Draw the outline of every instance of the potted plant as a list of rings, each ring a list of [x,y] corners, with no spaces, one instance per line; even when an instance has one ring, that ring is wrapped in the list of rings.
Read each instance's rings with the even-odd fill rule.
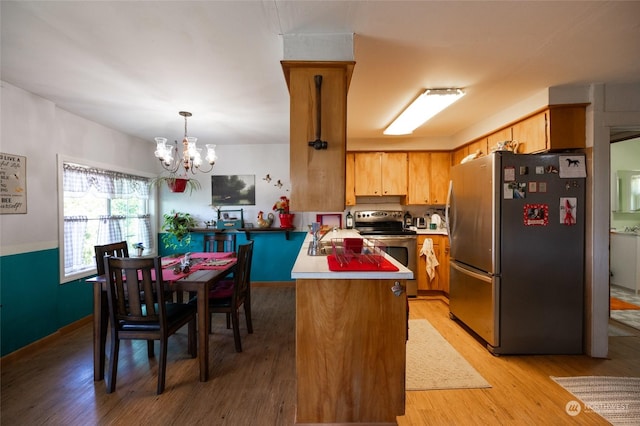
[[[273,207],[273,210],[279,212],[280,224],[280,228],[293,228],[293,221],[295,214],[291,214],[289,210],[289,199],[285,196],[281,196],[276,202]]]
[[[188,213],[184,213],[172,211],[173,212],[163,215],[164,221],[161,229],[167,232],[162,235],[162,240],[166,248],[178,249],[183,246],[188,246],[191,240],[191,229],[197,225],[197,221]]]
[[[161,175],[151,180],[150,185],[151,187],[159,185],[162,183],[166,183],[171,192],[175,192],[180,193],[184,192],[188,187],[190,195],[194,190],[201,190],[201,183],[196,179],[191,179],[186,176],[177,176],[174,174],[168,175],[170,176]]]

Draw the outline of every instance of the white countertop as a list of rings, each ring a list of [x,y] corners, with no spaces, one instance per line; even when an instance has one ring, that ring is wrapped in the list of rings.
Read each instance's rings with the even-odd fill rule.
[[[350,271],[340,272],[330,271],[328,267],[327,256],[309,256],[307,253],[308,247],[312,239],[312,235],[308,233],[303,243],[300,251],[292,269],[291,276],[294,279],[413,279],[413,272],[404,266],[392,257],[388,255],[385,257],[400,270],[396,272],[382,271]],[[328,232],[322,239],[322,241],[328,241],[332,238],[349,238],[351,237],[360,238],[359,232],[353,230],[339,230]]]
[[[417,233],[417,235],[448,235],[447,230],[446,228],[442,228],[434,230],[428,229],[415,229],[412,227],[409,229],[414,229]]]

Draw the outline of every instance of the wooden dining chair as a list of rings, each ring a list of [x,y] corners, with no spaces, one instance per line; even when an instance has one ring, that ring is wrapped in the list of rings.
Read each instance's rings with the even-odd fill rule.
[[[249,241],[248,243],[239,245],[237,259],[236,271],[232,280],[224,280],[220,282],[218,286],[211,290],[209,296],[209,305],[211,316],[216,313],[225,313],[227,316],[227,328],[230,328],[229,320],[230,318],[233,329],[236,352],[242,352],[242,349],[239,326],[239,309],[242,305],[244,308],[247,330],[249,334],[253,333],[251,313],[250,275],[253,251],[253,241]]]
[[[127,258],[129,257],[127,241],[122,241],[120,242],[112,243],[104,245],[100,245],[94,246],[94,248],[96,263],[97,275],[105,275],[105,264],[104,260],[105,256],[123,257]],[[154,356],[154,340],[149,340],[147,345],[148,353],[148,357],[150,358]],[[102,328],[106,332],[107,325],[106,321]],[[106,305],[102,307],[105,311],[109,308]],[[106,336],[104,336],[104,340],[106,341]]]
[[[103,275],[105,272],[105,266],[104,258],[105,256],[124,257],[129,257],[127,241],[118,242],[104,245],[98,245],[94,246],[94,248],[96,263],[97,275]]]
[[[206,234],[204,237],[204,252],[236,252],[236,233],[228,233],[224,233]],[[230,278],[234,275],[231,273],[227,275]]]
[[[126,258],[106,257],[104,261],[107,286],[108,305],[111,328],[111,344],[108,375],[106,379],[107,393],[115,391],[120,340],[160,340],[160,358],[158,364],[158,375],[157,394],[162,394],[165,384],[168,337],[174,334],[187,323],[188,325],[188,351],[191,357],[196,357],[196,309],[194,305],[166,302],[160,257],[136,258]]]
[[[208,234],[204,236],[204,252],[236,252],[236,233],[222,233]]]

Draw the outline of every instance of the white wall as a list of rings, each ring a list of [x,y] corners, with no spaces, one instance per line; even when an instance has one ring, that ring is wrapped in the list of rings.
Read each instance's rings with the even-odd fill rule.
[[[153,147],[150,143],[115,131],[60,109],[52,102],[5,82],[1,82],[1,127],[0,151],[27,157],[27,214],[0,214],[0,255],[8,255],[58,247],[58,210],[57,155],[63,155],[116,167],[122,171],[156,173],[156,159],[149,154]]]
[[[214,206],[226,210],[234,210],[242,208],[245,222],[251,222],[255,224],[258,212],[270,213],[274,204],[279,197],[284,195],[290,197],[291,184],[289,176],[289,144],[258,145],[217,145],[216,150],[218,158],[213,171],[209,173],[197,173],[194,177],[201,183],[201,189],[193,192],[190,196],[188,188],[185,193],[174,194],[170,192],[164,184],[160,189],[161,214],[168,213],[173,210],[190,213],[204,227],[204,221],[217,220],[217,212],[211,204],[211,175],[255,175],[256,193],[256,204],[251,206]],[[268,173],[272,179],[269,183],[264,179]],[[282,187],[275,186],[278,180],[282,182]],[[300,219],[295,221],[301,224]]]

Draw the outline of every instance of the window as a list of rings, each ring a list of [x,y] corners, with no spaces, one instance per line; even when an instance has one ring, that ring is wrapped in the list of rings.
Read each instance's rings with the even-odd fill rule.
[[[146,254],[154,251],[149,190],[149,178],[80,164],[74,162],[62,161],[62,206],[63,226],[61,260],[63,267],[63,282],[95,273],[94,246],[117,242],[125,240],[132,251],[132,245],[139,242],[144,245]]]

